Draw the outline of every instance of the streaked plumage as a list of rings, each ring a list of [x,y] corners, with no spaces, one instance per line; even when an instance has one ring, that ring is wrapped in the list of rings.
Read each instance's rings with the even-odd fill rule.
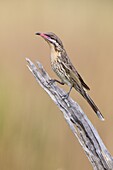
[[[61,40],[53,33],[49,32],[50,33],[36,33],[36,35],[39,35],[47,41],[51,49],[51,65],[53,70],[61,80],[61,82],[57,81],[59,80],[53,80],[62,84],[66,84],[71,87],[70,88],[69,92],[67,93],[67,97],[68,97],[71,91],[72,87],[73,87],[85,98],[97,115],[101,120],[104,120],[104,118],[98,108],[88,94],[86,90],[90,90],[90,89],[84,81],[71,62],[64,48]]]

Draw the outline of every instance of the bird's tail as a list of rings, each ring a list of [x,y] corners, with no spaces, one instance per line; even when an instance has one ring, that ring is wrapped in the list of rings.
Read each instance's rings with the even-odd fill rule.
[[[88,94],[83,88],[81,93],[79,90],[80,93],[86,100],[94,111],[100,120],[104,121],[104,117],[103,116],[94,102]]]

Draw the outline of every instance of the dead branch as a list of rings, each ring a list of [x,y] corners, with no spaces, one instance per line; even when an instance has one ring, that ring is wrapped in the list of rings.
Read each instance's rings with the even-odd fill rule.
[[[29,69],[34,76],[36,80],[41,86],[48,94],[61,111],[63,113],[64,117],[73,133],[74,133],[86,154],[94,170],[113,170],[113,157],[112,157],[102,141],[98,133],[87,117],[78,104],[69,97],[68,99],[63,99],[62,96],[66,94],[63,90],[56,85],[56,83],[51,84],[50,81],[51,79],[47,73],[44,69],[42,65],[38,62],[37,63],[37,67],[28,59],[26,59],[28,63],[28,65],[27,65]]]

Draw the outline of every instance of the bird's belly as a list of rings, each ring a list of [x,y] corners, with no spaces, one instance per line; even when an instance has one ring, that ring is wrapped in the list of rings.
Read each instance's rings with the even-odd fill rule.
[[[56,62],[52,63],[51,64],[53,70],[62,81],[64,83],[68,85],[68,86],[72,86],[71,85],[69,78],[69,74],[68,76],[65,71],[62,67],[61,64],[60,64]]]

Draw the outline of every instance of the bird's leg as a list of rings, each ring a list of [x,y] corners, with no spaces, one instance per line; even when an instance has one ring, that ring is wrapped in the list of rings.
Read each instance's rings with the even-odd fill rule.
[[[64,96],[61,98],[66,99],[68,98],[73,87],[73,85],[71,85],[71,86],[68,93],[66,95],[62,95]]]
[[[60,81],[55,79],[50,79],[52,80],[49,80],[52,85],[55,81],[56,82],[60,84],[63,85],[64,85],[64,83]]]

